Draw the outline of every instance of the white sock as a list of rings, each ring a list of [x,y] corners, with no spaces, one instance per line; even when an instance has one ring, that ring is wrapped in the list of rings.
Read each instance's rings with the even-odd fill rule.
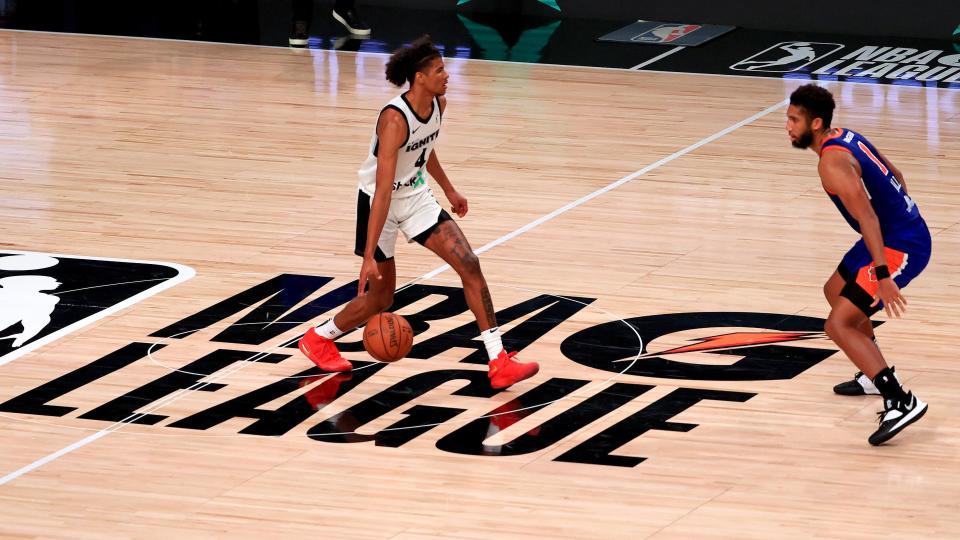
[[[480,333],[480,335],[483,341],[490,361],[496,359],[500,353],[500,352],[504,350],[502,343],[499,327],[494,327]]]
[[[325,322],[315,327],[317,332],[321,336],[332,340],[344,334],[344,331],[338,328],[334,322],[333,317]]]

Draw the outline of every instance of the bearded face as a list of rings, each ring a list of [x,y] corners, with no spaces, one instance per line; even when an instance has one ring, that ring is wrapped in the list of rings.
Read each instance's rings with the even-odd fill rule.
[[[794,105],[790,105],[787,110],[787,116],[786,129],[792,145],[796,148],[804,149],[808,148],[814,142],[814,134],[811,122],[803,109]]]

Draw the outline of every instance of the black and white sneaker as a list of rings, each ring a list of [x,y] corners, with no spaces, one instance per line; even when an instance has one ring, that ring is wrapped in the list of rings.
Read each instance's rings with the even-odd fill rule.
[[[845,381],[834,386],[833,391],[839,395],[852,396],[875,395],[880,395],[880,393],[869,377],[858,371],[854,376],[852,380]],[[892,366],[890,371],[893,371],[898,383],[900,382],[896,375],[895,370]]]
[[[290,35],[288,39],[288,43],[290,47],[303,48],[307,47],[309,43],[308,24],[306,21],[297,21],[293,23]]]
[[[334,9],[332,13],[333,18],[339,22],[352,34],[364,36],[370,34],[371,30],[369,26],[361,20],[355,9],[348,9],[341,12]]]
[[[884,443],[896,435],[907,426],[921,418],[925,413],[928,407],[926,403],[914,396],[912,392],[908,392],[905,400],[898,402],[891,400],[885,400],[885,410],[879,413],[879,428],[868,439],[870,444],[876,446]]]
[[[863,373],[858,371],[854,376],[852,380],[845,381],[834,386],[833,390],[836,394],[848,396],[879,395],[879,391],[869,378]]]

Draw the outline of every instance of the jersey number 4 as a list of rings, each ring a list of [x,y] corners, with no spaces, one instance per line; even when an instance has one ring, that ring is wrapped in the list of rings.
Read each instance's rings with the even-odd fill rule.
[[[420,156],[415,163],[414,166],[418,168],[422,167],[426,162],[426,148],[424,148],[424,149]]]

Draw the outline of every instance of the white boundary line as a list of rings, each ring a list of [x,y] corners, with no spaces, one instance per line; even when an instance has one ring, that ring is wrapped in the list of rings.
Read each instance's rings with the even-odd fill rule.
[[[637,178],[722,137],[739,128],[749,124],[766,115],[785,106],[790,100],[785,99],[753,115],[668,156],[661,159],[618,180],[561,207],[475,250],[475,253],[480,254],[508,241],[564,213]],[[450,265],[444,265],[416,279],[429,279],[450,268]]]
[[[610,184],[561,207],[475,250],[475,253],[480,254],[508,241],[560,215],[681,157],[742,127],[786,105],[789,100],[783,100],[755,114],[628,175]],[[225,370],[187,388],[171,394],[156,402],[145,411],[133,414],[126,418],[78,441],[29,464],[0,478],[0,486],[8,483],[36,469],[121,428],[125,424],[135,420],[173,401],[185,393],[233,374],[251,363],[251,359],[262,354],[266,355],[284,345],[285,342],[262,353],[258,353],[245,361],[237,363],[234,369]],[[431,278],[449,269],[450,265],[444,265],[411,281],[407,286],[418,281]]]
[[[251,363],[256,363],[259,359],[268,355],[286,345],[291,340],[287,340],[265,351],[255,353],[250,357],[224,370],[217,376],[213,376],[207,381],[198,381],[187,388],[183,388],[154,402],[143,411],[134,413],[117,422],[59,450],[54,452],[0,478],[0,485],[3,485],[23,475],[111,433],[120,429],[125,425],[131,423],[172,402],[189,392],[200,389],[209,385],[214,381],[224,378],[242,369]]]
[[[676,46],[676,47],[637,65],[628,69],[633,70],[638,70],[644,67],[660,60],[680,50],[686,48],[681,46]]]
[[[36,469],[96,440],[105,436],[111,432],[105,429],[88,436],[76,442],[46,456],[18,470],[8,474],[0,479],[0,485],[3,485],[15,479]]]
[[[97,34],[73,32],[65,32],[21,29],[1,28],[0,33],[5,32],[31,34],[64,35],[99,38],[122,39],[130,39],[144,41],[174,42],[215,45],[221,45],[237,47],[247,47],[277,49],[285,49],[281,46],[264,45],[240,43],[222,42],[168,38],[137,36],[118,35],[110,34]]]

